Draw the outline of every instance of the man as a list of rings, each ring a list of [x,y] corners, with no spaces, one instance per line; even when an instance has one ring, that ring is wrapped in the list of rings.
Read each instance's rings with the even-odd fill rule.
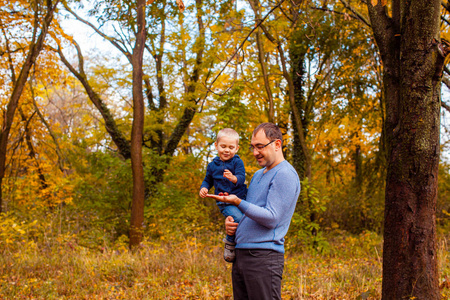
[[[235,205],[241,210],[244,215],[239,224],[233,222],[232,217],[227,217],[225,222],[227,234],[235,234],[236,247],[236,258],[232,268],[232,278],[234,299],[281,299],[281,283],[284,264],[284,238],[288,230],[300,191],[300,184],[298,176],[295,170],[284,158],[282,150],[282,135],[280,129],[273,123],[262,123],[253,131],[250,149],[262,168],[255,173],[249,186],[246,200],[239,199],[236,195],[228,195],[224,196],[212,195],[207,195],[217,200]]]

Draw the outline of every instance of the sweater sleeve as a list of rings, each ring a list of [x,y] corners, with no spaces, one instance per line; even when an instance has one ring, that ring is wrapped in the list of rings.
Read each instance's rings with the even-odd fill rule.
[[[271,181],[267,196],[266,205],[261,207],[244,200],[242,200],[238,207],[245,215],[259,224],[270,229],[276,228],[281,222],[287,218],[290,219],[295,209],[295,207],[300,190],[300,186],[294,183],[292,178],[296,178],[295,174],[289,174],[292,172],[288,171],[289,172],[278,172]]]
[[[245,173],[245,169],[243,161],[241,159],[237,159],[235,165],[235,175],[237,179],[237,181],[235,185],[240,185],[245,183],[245,178],[246,174]]]
[[[211,167],[210,167],[211,162],[209,165],[208,163],[206,174],[204,179],[201,185],[200,189],[205,188],[209,189],[207,190],[209,191],[213,185],[213,176]]]

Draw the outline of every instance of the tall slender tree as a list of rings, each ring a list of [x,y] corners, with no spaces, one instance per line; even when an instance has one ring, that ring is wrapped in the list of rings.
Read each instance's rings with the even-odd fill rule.
[[[136,4],[136,19],[135,44],[133,50],[132,57],[133,75],[132,79],[133,87],[132,91],[133,99],[133,120],[131,136],[131,159],[133,178],[133,196],[131,213],[130,232],[130,247],[135,247],[139,245],[142,240],[143,232],[145,187],[142,154],[142,146],[144,123],[144,108],[143,81],[143,55],[145,47],[146,33],[146,25],[145,14],[146,0],[138,0]]]

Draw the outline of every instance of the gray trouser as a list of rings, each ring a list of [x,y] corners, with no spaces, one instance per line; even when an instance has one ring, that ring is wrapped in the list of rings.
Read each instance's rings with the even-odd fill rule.
[[[236,258],[232,268],[232,274],[233,294],[235,300],[245,299],[254,300],[264,300],[281,299],[281,285],[284,263],[284,254],[272,250],[260,249],[236,249]]]

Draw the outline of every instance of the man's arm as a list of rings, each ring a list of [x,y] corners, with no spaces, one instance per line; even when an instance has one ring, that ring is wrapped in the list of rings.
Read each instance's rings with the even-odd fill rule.
[[[273,178],[267,197],[266,205],[262,207],[253,204],[239,198],[235,195],[229,195],[225,193],[224,195],[215,195],[209,194],[206,196],[216,200],[237,206],[244,214],[259,224],[268,228],[276,228],[286,217],[290,218],[294,210],[300,191],[300,185],[297,174],[288,170],[285,172],[278,172],[276,176]]]
[[[255,205],[244,200],[240,202],[239,209],[247,216],[259,224],[268,228],[275,228],[287,218],[290,218],[295,208],[300,190],[300,185],[298,181],[298,177],[289,170],[285,172],[278,172],[276,176],[272,180],[267,197],[266,205],[261,207],[262,206]]]

